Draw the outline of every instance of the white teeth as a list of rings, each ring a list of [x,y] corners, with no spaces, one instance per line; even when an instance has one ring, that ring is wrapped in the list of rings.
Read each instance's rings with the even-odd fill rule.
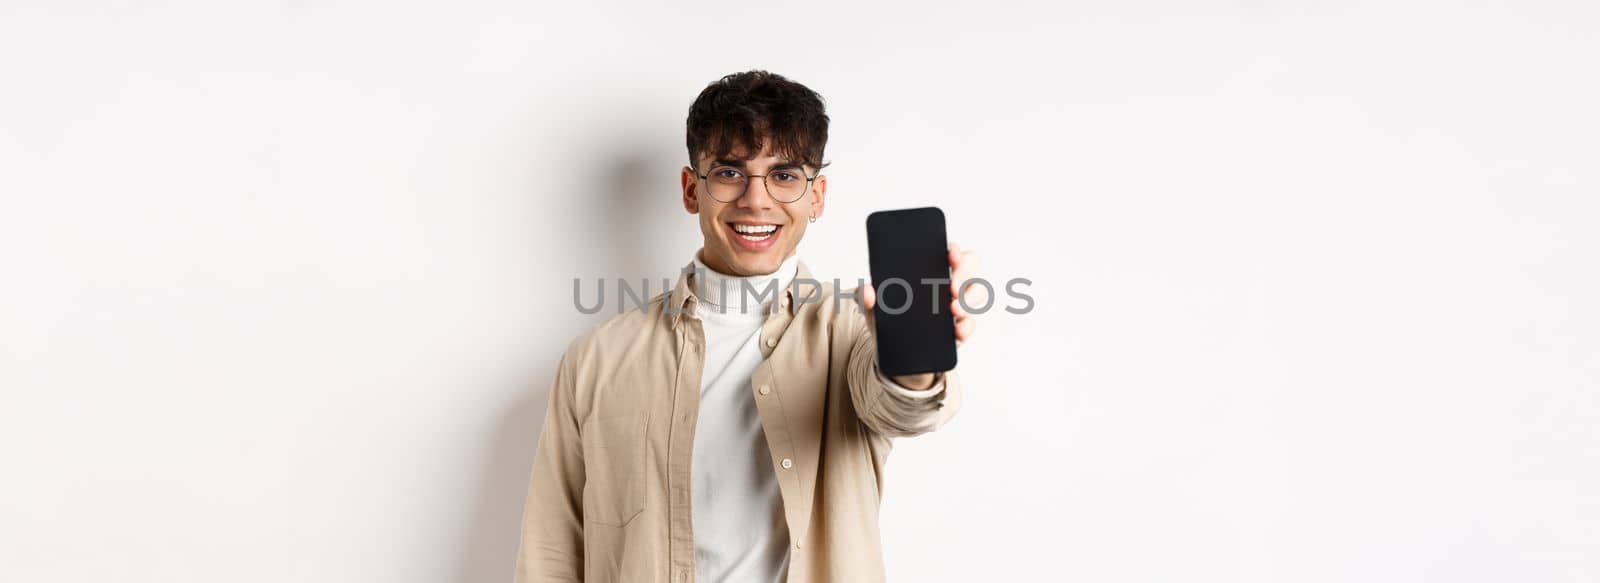
[[[733,224],[734,231],[744,234],[768,234],[776,230],[777,226],[769,224],[763,225],[755,225]]]

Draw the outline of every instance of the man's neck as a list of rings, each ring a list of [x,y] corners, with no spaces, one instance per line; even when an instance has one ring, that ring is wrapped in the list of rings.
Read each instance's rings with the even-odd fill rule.
[[[700,295],[700,300],[723,311],[737,311],[770,307],[770,303],[781,296],[796,276],[798,264],[798,254],[792,254],[782,262],[774,273],[744,276],[723,273],[709,267],[702,259],[703,250],[695,254],[694,267],[704,279],[693,291]],[[776,293],[770,293],[768,289],[774,289]]]

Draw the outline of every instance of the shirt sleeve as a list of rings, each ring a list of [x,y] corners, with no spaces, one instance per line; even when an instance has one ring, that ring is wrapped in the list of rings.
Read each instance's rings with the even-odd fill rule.
[[[521,525],[521,535],[514,580],[518,583],[553,582],[580,583],[583,579],[583,516],[582,501],[585,472],[579,422],[574,406],[574,362],[576,355],[569,349],[562,359],[552,386],[532,469]]]
[[[937,430],[950,420],[959,408],[961,389],[959,378],[954,370],[939,373],[933,386],[924,390],[909,389],[894,382],[881,372],[877,360],[876,340],[867,329],[865,317],[857,304],[847,310],[853,331],[847,367],[847,380],[857,415],[868,428],[878,433],[893,437],[910,437]]]
[[[900,398],[914,400],[937,399],[942,397],[943,386],[945,373],[937,373],[933,384],[925,390],[912,389],[899,384],[879,370],[876,378],[885,385],[887,389],[894,393]]]

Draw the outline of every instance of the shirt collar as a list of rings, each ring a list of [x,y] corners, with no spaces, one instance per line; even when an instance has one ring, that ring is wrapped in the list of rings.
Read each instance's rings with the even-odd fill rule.
[[[698,319],[694,314],[697,305],[700,300],[695,294],[695,271],[697,261],[692,260],[681,268],[677,281],[668,299],[666,314],[671,318],[674,329],[680,326],[685,316]],[[796,301],[797,298],[812,298],[822,293],[821,283],[815,280],[805,263],[796,257],[792,257],[795,261],[795,274],[793,280],[779,292],[779,301],[784,311],[791,317],[797,313],[800,305],[805,302]],[[825,298],[816,297],[805,301],[820,301]]]

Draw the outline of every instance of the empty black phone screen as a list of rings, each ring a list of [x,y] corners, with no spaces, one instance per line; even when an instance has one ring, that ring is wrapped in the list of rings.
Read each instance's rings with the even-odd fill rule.
[[[888,375],[899,375],[946,371],[954,368],[956,360],[953,316],[949,307],[952,297],[949,283],[950,275],[944,214],[936,207],[874,212],[867,219],[869,263],[873,287],[877,294],[874,310],[880,371]]]

